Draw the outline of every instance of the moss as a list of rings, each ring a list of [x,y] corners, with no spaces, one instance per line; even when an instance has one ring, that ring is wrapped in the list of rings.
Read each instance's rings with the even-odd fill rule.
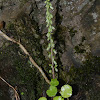
[[[86,51],[84,45],[84,41],[86,40],[84,36],[82,36],[81,42],[77,45],[74,47],[75,53],[86,53]]]
[[[71,28],[69,28],[69,33],[72,39],[74,36],[77,32],[77,29],[76,31],[73,27]]]
[[[29,100],[33,99],[34,100],[40,96],[42,92],[43,86],[44,81],[42,76],[40,74],[36,68],[30,68],[30,65],[27,61],[27,59],[23,61],[22,61],[21,57],[20,59],[16,60],[14,66],[16,67],[17,71],[17,80],[19,80],[19,81],[15,83],[20,85],[18,86],[22,86],[20,88],[20,90],[22,93],[23,91],[26,96],[27,94],[30,99]],[[25,88],[27,89],[27,92],[22,89]],[[27,96],[26,98],[28,99]]]
[[[31,68],[29,63],[28,62],[28,57],[20,50],[19,46],[13,43],[6,41],[9,43],[5,44],[2,48],[0,48],[1,55],[0,53],[0,65],[1,67],[0,72],[1,74],[4,70],[4,69],[8,72],[6,73],[2,73],[4,74],[8,77],[7,81],[14,86],[17,85],[20,92],[24,92],[24,94],[25,95],[21,96],[23,100],[35,100],[42,94],[42,90],[45,90],[45,88],[48,88],[44,86],[45,82],[45,81],[40,73],[35,67],[33,68]],[[41,37],[41,33],[40,35],[38,25],[34,20],[31,19],[26,15],[23,16],[20,16],[20,18],[13,22],[10,22],[7,26],[7,32],[10,33],[10,36],[13,36],[14,40],[15,38],[17,42],[18,41],[20,40],[21,44],[23,44],[27,50],[36,62],[39,65],[45,69],[46,72],[48,68],[47,67],[47,63],[49,62],[45,61],[45,56],[44,58],[42,47],[39,42],[40,42]],[[8,33],[7,35],[9,35]]]
[[[7,26],[7,29],[10,30],[14,30],[15,28],[14,29],[14,24],[13,23],[9,23]]]
[[[83,35],[82,38],[81,42],[83,43],[86,39]]]
[[[54,35],[54,39],[57,41],[56,46],[56,50],[61,53],[62,53],[63,50],[65,50],[65,37],[67,37],[63,34],[67,31],[67,28],[64,26],[58,25],[57,28],[57,30]]]
[[[62,81],[60,82],[62,85],[60,87],[65,84],[70,84],[72,86],[73,90],[73,94],[72,98],[73,98],[72,100],[76,99],[75,98],[79,98],[81,99],[79,100],[84,100],[82,99],[89,100],[99,100],[100,96],[100,91],[99,87],[100,83],[99,85],[100,81],[100,57],[90,55],[88,58],[89,59],[85,61],[82,66],[78,68],[73,65],[69,70],[64,70],[60,68],[59,79],[59,81]],[[74,98],[74,96],[76,97]]]
[[[89,0],[91,2],[94,0]]]
[[[75,51],[75,53],[83,53],[87,50],[83,49],[81,49],[79,45],[74,47]]]
[[[75,84],[79,86],[80,90],[86,90],[84,91],[91,89],[91,88],[93,84],[92,85],[93,82],[92,77],[95,77],[95,75],[99,75],[100,71],[100,66],[99,68],[100,62],[100,57],[92,56],[82,64],[80,68],[75,68],[77,67],[72,66],[68,72],[67,71],[67,75],[65,71],[65,76],[66,76],[64,81],[69,80],[69,84]]]
[[[21,9],[23,5],[26,5],[24,4],[28,2],[28,0],[20,0],[21,3],[20,6]]]
[[[42,91],[44,88],[43,89],[44,80],[39,71],[34,67],[35,68],[30,68],[30,64],[28,63],[28,59],[25,55],[21,54],[19,54],[17,53],[21,51],[20,50],[18,46],[18,45],[10,43],[8,47],[6,47],[1,50],[0,51],[1,51],[0,58],[0,66],[1,66],[0,70],[1,76],[3,71],[4,76],[6,75],[8,78],[6,80],[11,84],[14,86],[16,86],[17,85],[20,92],[24,92],[24,96],[22,96],[23,100],[33,100],[31,99],[35,100],[41,95]],[[4,73],[3,70],[5,71]]]

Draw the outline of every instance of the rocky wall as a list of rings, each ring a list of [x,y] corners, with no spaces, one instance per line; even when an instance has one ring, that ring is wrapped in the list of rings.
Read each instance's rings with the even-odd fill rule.
[[[82,64],[84,66],[84,62],[90,59],[92,54],[92,58],[94,56],[98,57],[95,61],[100,58],[100,0],[51,0],[52,6],[53,4],[54,10],[52,11],[53,17],[53,24],[55,28],[54,33],[54,37],[57,53],[58,51],[57,58],[58,65],[60,71],[58,76],[60,79],[62,78],[64,82],[69,82],[70,78],[68,78],[66,73],[74,66],[76,68],[80,68]],[[48,73],[49,67],[47,67],[49,62],[46,49],[47,45],[46,35],[47,31],[45,19],[45,14],[46,12],[44,0],[0,0],[0,21],[5,21],[6,23],[5,29],[2,29],[2,31],[12,38],[15,38],[16,40],[20,40],[21,42],[30,53],[33,58],[37,63],[39,65],[44,69],[46,73]],[[15,86],[17,85],[20,91],[20,93],[24,91],[24,95],[22,95],[22,100],[37,100],[38,96],[40,96],[44,94],[42,93],[45,89],[45,84],[47,87],[47,85],[38,71],[31,68],[31,71],[29,66],[33,66],[28,62],[28,59],[18,47],[18,46],[12,43],[5,40],[1,37],[0,38],[0,75],[4,77],[8,82]],[[96,68],[98,68],[100,63],[98,60],[98,64]],[[91,100],[87,98],[83,99],[80,100]],[[97,74],[97,76],[93,76],[94,80],[98,75]],[[0,93],[0,95],[3,99],[4,97]],[[99,84],[96,86],[100,88]],[[85,70],[82,69],[84,74]],[[35,79],[37,83],[33,83],[35,82]],[[33,92],[31,89],[32,86]],[[97,80],[95,81],[98,81],[98,77]],[[91,94],[86,93],[89,95]],[[42,83],[41,85],[39,84]],[[98,100],[100,99],[95,99]]]

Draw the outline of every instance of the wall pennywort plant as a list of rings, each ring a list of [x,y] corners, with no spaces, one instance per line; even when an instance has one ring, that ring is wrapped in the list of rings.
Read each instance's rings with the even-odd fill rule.
[[[47,0],[45,1],[46,7],[46,21],[47,25],[46,26],[48,29],[47,35],[47,39],[49,43],[48,44],[47,50],[49,54],[48,55],[49,59],[50,57],[51,62],[52,63],[48,65],[51,67],[51,70],[49,70],[49,73],[51,73],[53,78],[51,80],[49,89],[46,91],[46,93],[48,96],[53,98],[53,100],[64,100],[64,98],[68,98],[67,99],[72,95],[72,87],[71,86],[67,84],[61,87],[61,88],[60,92],[61,96],[56,96],[57,92],[58,92],[57,87],[59,85],[59,81],[58,81],[56,77],[55,79],[55,72],[58,72],[57,65],[57,63],[55,59],[55,55],[57,54],[56,50],[54,48],[55,46],[54,41],[52,36],[53,34],[53,30],[55,29],[52,24],[53,24],[52,20],[53,16],[51,12],[50,11],[54,9],[50,1],[51,0]],[[47,98],[45,97],[41,97],[37,100],[47,100]]]

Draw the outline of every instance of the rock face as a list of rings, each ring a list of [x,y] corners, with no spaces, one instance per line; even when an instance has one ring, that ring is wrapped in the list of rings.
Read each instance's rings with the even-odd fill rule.
[[[67,60],[65,65],[65,61],[62,60],[64,59],[68,60],[68,58],[75,61],[76,63],[81,62],[82,58],[79,58],[74,55],[74,47],[81,43],[82,37],[85,37],[86,39],[84,45],[89,45],[92,53],[95,55],[99,56],[100,46],[99,47],[100,39],[99,41],[100,33],[99,22],[100,16],[99,7],[100,1],[92,0],[67,0],[69,1],[61,0],[56,0],[52,1],[52,2],[54,9],[54,10],[52,13],[54,17],[54,26],[58,28],[60,27],[61,29],[64,28],[63,33],[61,32],[60,31],[59,35],[63,35],[62,37],[65,43],[59,44],[61,46],[61,50],[63,45],[65,49],[61,55],[61,60],[64,66],[70,66],[72,62]],[[28,0],[9,0],[11,1],[5,0],[1,0],[0,7],[0,19],[1,21],[4,20],[8,26],[9,23],[19,19],[26,14],[27,16],[37,23],[38,23],[39,31],[41,35],[44,35],[47,31],[45,20],[45,11],[46,13],[45,5],[44,1],[38,0],[30,1],[32,0],[26,1]],[[42,40],[44,37],[41,38],[41,39]],[[58,35],[58,40],[59,38],[59,36]],[[57,29],[56,32],[58,32]],[[71,54],[68,53],[71,52]]]
[[[53,4],[54,9],[52,12],[53,16],[54,16],[53,20],[53,24],[56,28],[54,32],[54,39],[56,44],[56,48],[58,53],[57,57],[59,60],[58,59],[58,64],[63,66],[62,68],[65,72],[65,70],[69,70],[71,66],[80,67],[81,64],[88,59],[87,55],[93,54],[92,55],[100,57],[100,0],[51,0],[52,6]],[[45,19],[45,14],[46,12],[44,0],[0,0],[0,21],[4,21],[6,22],[6,26],[4,30],[3,30],[7,35],[16,39],[17,40],[21,39],[21,42],[26,48],[34,58],[37,63],[46,69],[46,71],[50,68],[46,68],[48,61],[47,53],[46,49],[47,45],[46,35],[47,31]],[[11,46],[14,44],[9,43],[6,41],[1,37],[0,38],[0,50],[2,55],[4,56],[0,58],[0,65],[2,65],[1,61],[5,59],[3,57],[4,57],[8,60],[7,62],[8,66],[4,63],[3,62],[4,66],[1,66],[0,73],[0,74],[5,76],[5,78],[11,79],[9,74],[4,74],[5,70],[9,69],[9,66],[11,66],[11,70],[16,69],[12,66],[15,64],[18,72],[15,71],[16,74],[23,72],[23,71],[20,67],[20,64],[22,65],[22,63],[19,64],[19,67],[18,64],[18,60],[14,59],[13,58],[21,56],[21,60],[23,63],[22,59],[26,59],[22,52],[16,46]],[[35,95],[37,93],[33,92],[35,93],[30,94],[30,99],[27,99],[27,95],[26,93],[25,95],[26,97],[22,96],[23,100],[32,100],[31,97],[33,98],[33,94]],[[12,60],[8,57],[8,59],[6,54],[6,48],[9,48],[7,52],[11,50],[10,54],[8,56],[13,55],[15,57],[10,57],[14,60]],[[24,87],[20,89],[27,92],[28,90]],[[18,84],[22,84],[24,82],[17,82]],[[31,66],[27,64],[26,64],[25,66]],[[15,81],[15,79],[13,79],[13,84]],[[34,79],[31,81],[33,82],[36,80]],[[28,72],[32,72],[29,70],[28,68]],[[24,78],[22,75],[22,79],[24,79],[25,75]],[[41,90],[39,94],[40,96],[41,92]],[[25,70],[26,70],[27,73],[27,67]],[[26,63],[28,62],[24,62],[24,64]],[[40,81],[43,82],[44,85],[44,81]],[[32,85],[35,86],[36,84]],[[34,87],[32,88],[35,90]],[[17,50],[14,49],[17,48]],[[28,82],[26,78],[27,83]],[[12,50],[11,47],[13,48]],[[62,74],[61,77],[63,76]],[[30,77],[29,75],[28,78]]]

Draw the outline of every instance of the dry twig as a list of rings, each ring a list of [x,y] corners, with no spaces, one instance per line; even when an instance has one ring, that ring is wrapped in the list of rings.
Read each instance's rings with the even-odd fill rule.
[[[0,79],[5,83],[11,88],[14,90],[14,97],[17,99],[15,100],[20,100],[19,94],[17,93],[16,89],[12,86],[0,76]]]

